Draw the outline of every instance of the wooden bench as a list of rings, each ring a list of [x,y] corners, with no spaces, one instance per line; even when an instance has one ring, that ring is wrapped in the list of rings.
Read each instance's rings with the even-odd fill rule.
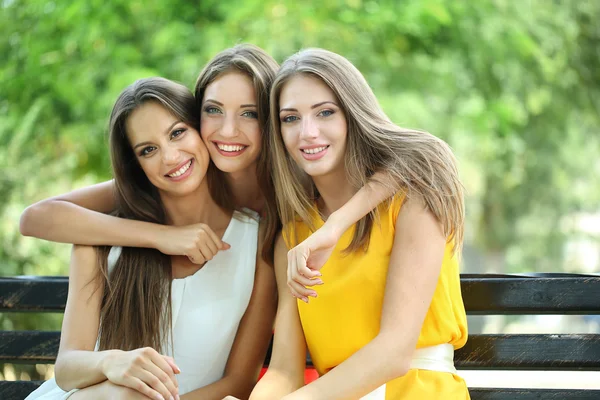
[[[462,291],[467,313],[471,315],[524,314],[570,314],[589,315],[600,314],[600,275],[540,274],[527,275],[461,275]],[[579,371],[600,371],[600,334],[471,334],[465,347],[455,353],[455,363],[458,369]],[[66,277],[0,277],[0,312],[63,312],[67,295],[68,281]],[[57,354],[60,332],[34,331],[0,331],[0,362],[17,363],[53,363]],[[600,399],[600,390],[470,388],[472,400]],[[0,381],[0,399],[22,399],[39,385],[40,381]],[[309,357],[306,364],[312,365]]]

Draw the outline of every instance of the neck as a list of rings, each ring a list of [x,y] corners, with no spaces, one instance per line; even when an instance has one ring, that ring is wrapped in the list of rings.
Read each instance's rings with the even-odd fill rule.
[[[163,192],[159,193],[165,209],[168,224],[178,226],[202,223],[213,226],[215,222],[222,218],[224,211],[217,206],[210,194],[206,179],[204,179],[198,189],[192,193],[182,196],[174,196]]]
[[[233,195],[236,207],[243,207],[251,209],[260,213],[263,210],[265,201],[259,186],[257,173],[256,162],[253,165],[241,171],[230,173],[225,173],[225,177]]]
[[[344,171],[343,170],[336,173],[331,173],[327,175],[312,178],[320,194],[319,207],[322,215],[326,219],[345,204],[356,194],[357,190],[349,183]]]

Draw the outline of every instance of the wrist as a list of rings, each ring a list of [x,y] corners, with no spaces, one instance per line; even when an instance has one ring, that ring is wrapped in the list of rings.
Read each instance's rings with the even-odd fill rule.
[[[156,249],[159,249],[161,241],[161,239],[165,240],[164,239],[168,233],[169,226],[152,223],[148,228],[144,230],[145,234],[143,239],[144,243],[144,247]]]
[[[338,239],[350,226],[348,219],[342,216],[339,210],[332,213],[329,217],[325,223],[325,225],[329,230],[333,232]]]
[[[103,350],[104,356],[99,360],[98,364],[98,368],[104,377],[108,378],[107,374],[111,361],[115,359],[119,354],[124,352],[121,350],[105,350],[104,352]]]

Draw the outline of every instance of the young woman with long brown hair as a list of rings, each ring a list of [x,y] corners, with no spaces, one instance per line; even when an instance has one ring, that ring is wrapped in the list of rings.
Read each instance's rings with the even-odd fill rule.
[[[263,140],[269,128],[269,92],[278,67],[276,61],[262,49],[250,44],[241,44],[222,51],[209,61],[200,74],[195,87],[195,97],[201,110],[200,129],[203,140],[211,156],[211,165],[216,166],[208,170],[208,184],[213,197],[218,204],[227,208],[249,208],[259,213],[264,221],[264,237],[263,258],[272,264],[274,239],[281,226],[279,220],[271,175],[273,168],[268,140]],[[112,180],[44,200],[30,206],[22,213],[20,228],[22,234],[52,241],[85,245],[111,245],[155,248],[168,255],[185,255],[195,264],[201,264],[229,246],[214,235],[210,226],[203,224],[172,226],[122,219],[109,215],[115,208],[115,186]],[[388,195],[386,189],[372,181],[342,209],[344,216],[336,230],[358,220]]]
[[[47,382],[30,395],[29,399],[99,399],[110,398],[195,399],[219,399],[232,392],[246,397],[256,381],[267,350],[275,308],[275,285],[271,267],[261,259],[258,237],[258,215],[250,210],[242,212],[221,206],[212,198],[206,177],[210,168],[208,152],[200,137],[198,108],[192,93],[182,85],[160,78],[150,78],[137,81],[122,92],[112,111],[110,121],[110,144],[115,190],[115,216],[125,219],[177,226],[201,223],[212,226],[216,237],[236,243],[236,252],[222,252],[201,267],[191,263],[186,257],[165,255],[157,250],[134,247],[102,247],[76,246],[72,254],[69,281],[69,291],[54,379]]]
[[[388,119],[361,73],[342,56],[321,49],[308,49],[295,54],[282,64],[271,90],[272,133],[269,144],[273,152],[274,182],[283,229],[275,247],[275,267],[279,296],[272,357],[268,371],[253,391],[250,399],[433,399],[469,399],[469,394],[464,381],[456,373],[453,363],[453,350],[463,346],[467,339],[466,317],[460,290],[458,259],[462,243],[464,213],[462,188],[452,152],[443,141],[428,133],[400,128]],[[376,171],[381,171],[383,183],[391,183],[388,191],[398,193],[344,232],[330,228],[339,223],[339,210],[371,179]],[[307,347],[320,378],[305,387],[302,379]],[[318,245],[311,235],[316,231],[315,237],[340,239],[333,251],[330,244]],[[290,295],[289,288],[295,296],[307,302],[300,302]],[[321,284],[315,289],[306,289],[316,283]],[[319,262],[312,260],[317,250]]]

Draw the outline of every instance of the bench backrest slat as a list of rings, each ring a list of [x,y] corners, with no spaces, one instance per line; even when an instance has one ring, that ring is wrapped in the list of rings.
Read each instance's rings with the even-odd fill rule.
[[[557,277],[538,278],[514,276],[492,277],[475,277],[467,275],[461,279],[461,289],[467,313],[473,315],[514,314],[600,314],[600,277],[589,276],[581,277],[558,274]],[[16,277],[14,278],[0,278],[0,312],[63,312],[65,307],[69,280],[65,277]]]

